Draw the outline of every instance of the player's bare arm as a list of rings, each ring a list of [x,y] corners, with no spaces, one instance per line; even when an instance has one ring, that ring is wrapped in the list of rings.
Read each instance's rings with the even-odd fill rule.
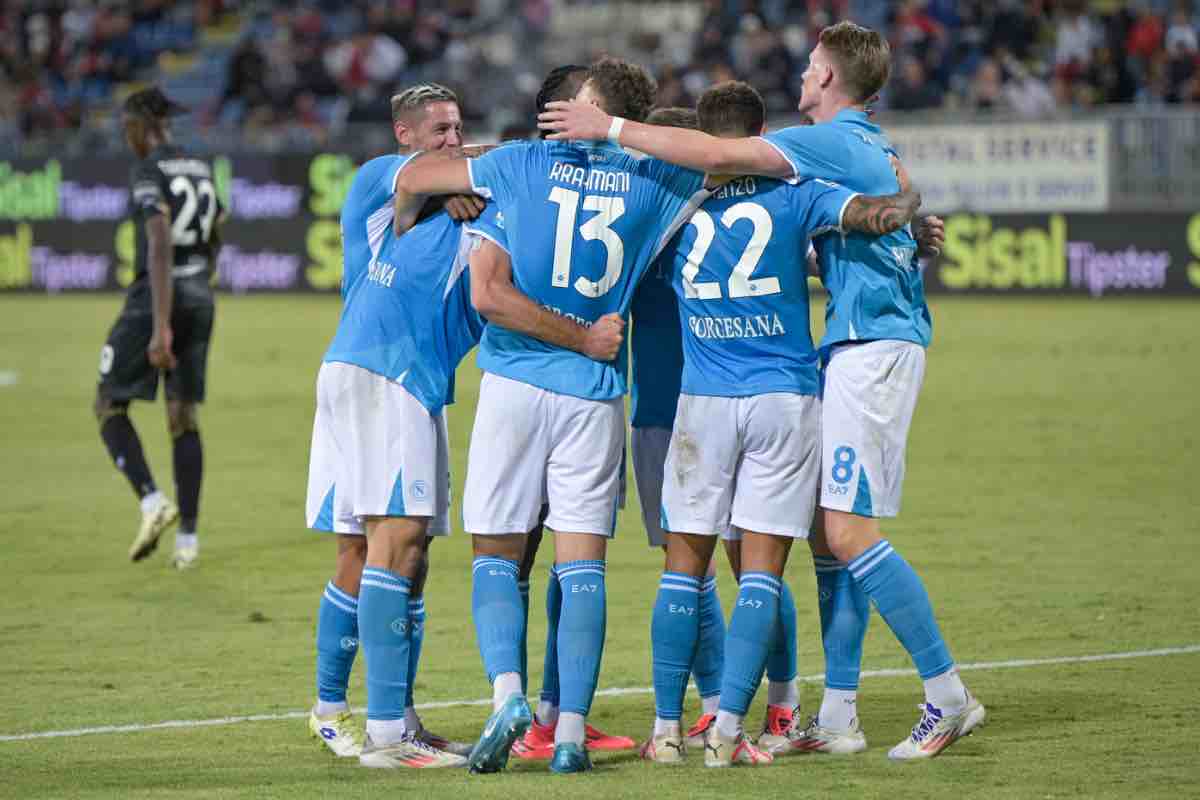
[[[398,177],[394,199],[394,232],[401,236],[422,218],[421,213],[430,195],[454,195],[463,197],[448,199],[446,209],[453,218],[460,221],[474,219],[482,209],[482,200],[473,195],[469,172],[465,159],[479,155],[491,148],[490,146],[473,146],[461,148],[451,148],[418,154],[403,167]],[[470,216],[477,203],[479,208]]]
[[[843,215],[842,228],[876,235],[883,235],[898,230],[910,222],[920,205],[921,199],[919,193],[910,190],[887,196],[871,196],[857,195],[849,203]]]
[[[547,104],[547,110],[539,115],[539,128],[551,132],[548,139],[577,139],[598,141],[610,138],[615,127],[619,144],[671,163],[715,175],[750,174],[778,178],[790,178],[793,174],[792,166],[774,147],[758,137],[720,138],[695,130],[650,125],[626,120],[614,127],[615,119],[594,104],[577,101],[555,101]]]
[[[481,237],[476,239],[469,259],[471,274],[471,300],[477,311],[491,323],[516,332],[532,336],[544,342],[575,351],[598,361],[610,361],[616,357],[623,343],[625,321],[617,314],[609,314],[600,318],[590,327],[586,327],[542,307],[518,290],[512,282],[511,262],[507,253],[495,243]]]
[[[172,248],[169,213],[163,208],[146,220],[148,273],[152,296],[153,332],[147,351],[148,360],[156,368],[169,370],[176,366],[176,360],[172,350],[171,318],[173,301],[173,286],[171,274]]]

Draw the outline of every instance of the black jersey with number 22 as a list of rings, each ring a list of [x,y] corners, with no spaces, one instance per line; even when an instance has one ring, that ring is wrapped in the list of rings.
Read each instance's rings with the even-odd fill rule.
[[[131,177],[132,209],[136,232],[136,255],[134,280],[129,289],[127,306],[149,310],[151,297],[148,276],[148,256],[146,220],[165,210],[169,212],[172,253],[172,274],[175,286],[175,305],[186,305],[212,302],[209,280],[212,267],[213,231],[221,211],[210,164],[202,159],[189,157],[174,145],[165,145],[157,148],[135,165]]]

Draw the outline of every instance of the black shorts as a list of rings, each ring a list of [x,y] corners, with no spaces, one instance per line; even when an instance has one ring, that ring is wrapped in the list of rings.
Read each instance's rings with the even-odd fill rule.
[[[123,402],[136,399],[155,401],[160,371],[149,364],[147,350],[153,331],[153,316],[149,313],[125,309],[114,324],[101,351],[99,387],[100,395],[112,401]],[[173,308],[171,323],[173,336],[172,349],[177,361],[176,369],[165,372],[164,382],[166,395],[169,400],[197,403],[204,401],[206,365],[215,309],[211,304]]]

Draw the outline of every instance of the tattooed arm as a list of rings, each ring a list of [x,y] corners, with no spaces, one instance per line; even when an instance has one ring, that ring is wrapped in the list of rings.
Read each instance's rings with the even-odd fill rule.
[[[921,202],[920,194],[911,190],[887,196],[875,196],[857,195],[848,203],[842,218],[842,230],[862,232],[878,236],[893,232],[908,224],[919,207]]]

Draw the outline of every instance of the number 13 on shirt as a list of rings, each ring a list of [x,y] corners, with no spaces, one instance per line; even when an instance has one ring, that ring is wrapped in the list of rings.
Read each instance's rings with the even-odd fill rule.
[[[624,246],[618,234],[610,226],[625,213],[624,198],[598,195],[587,195],[582,197],[583,210],[599,212],[579,227],[579,233],[587,241],[601,241],[606,251],[606,266],[604,275],[596,282],[579,275],[573,284],[575,291],[586,297],[598,298],[606,294],[621,277],[624,258]],[[578,191],[556,186],[550,190],[549,201],[558,205],[554,254],[551,286],[564,288],[572,285],[570,279],[574,238],[581,196]]]

